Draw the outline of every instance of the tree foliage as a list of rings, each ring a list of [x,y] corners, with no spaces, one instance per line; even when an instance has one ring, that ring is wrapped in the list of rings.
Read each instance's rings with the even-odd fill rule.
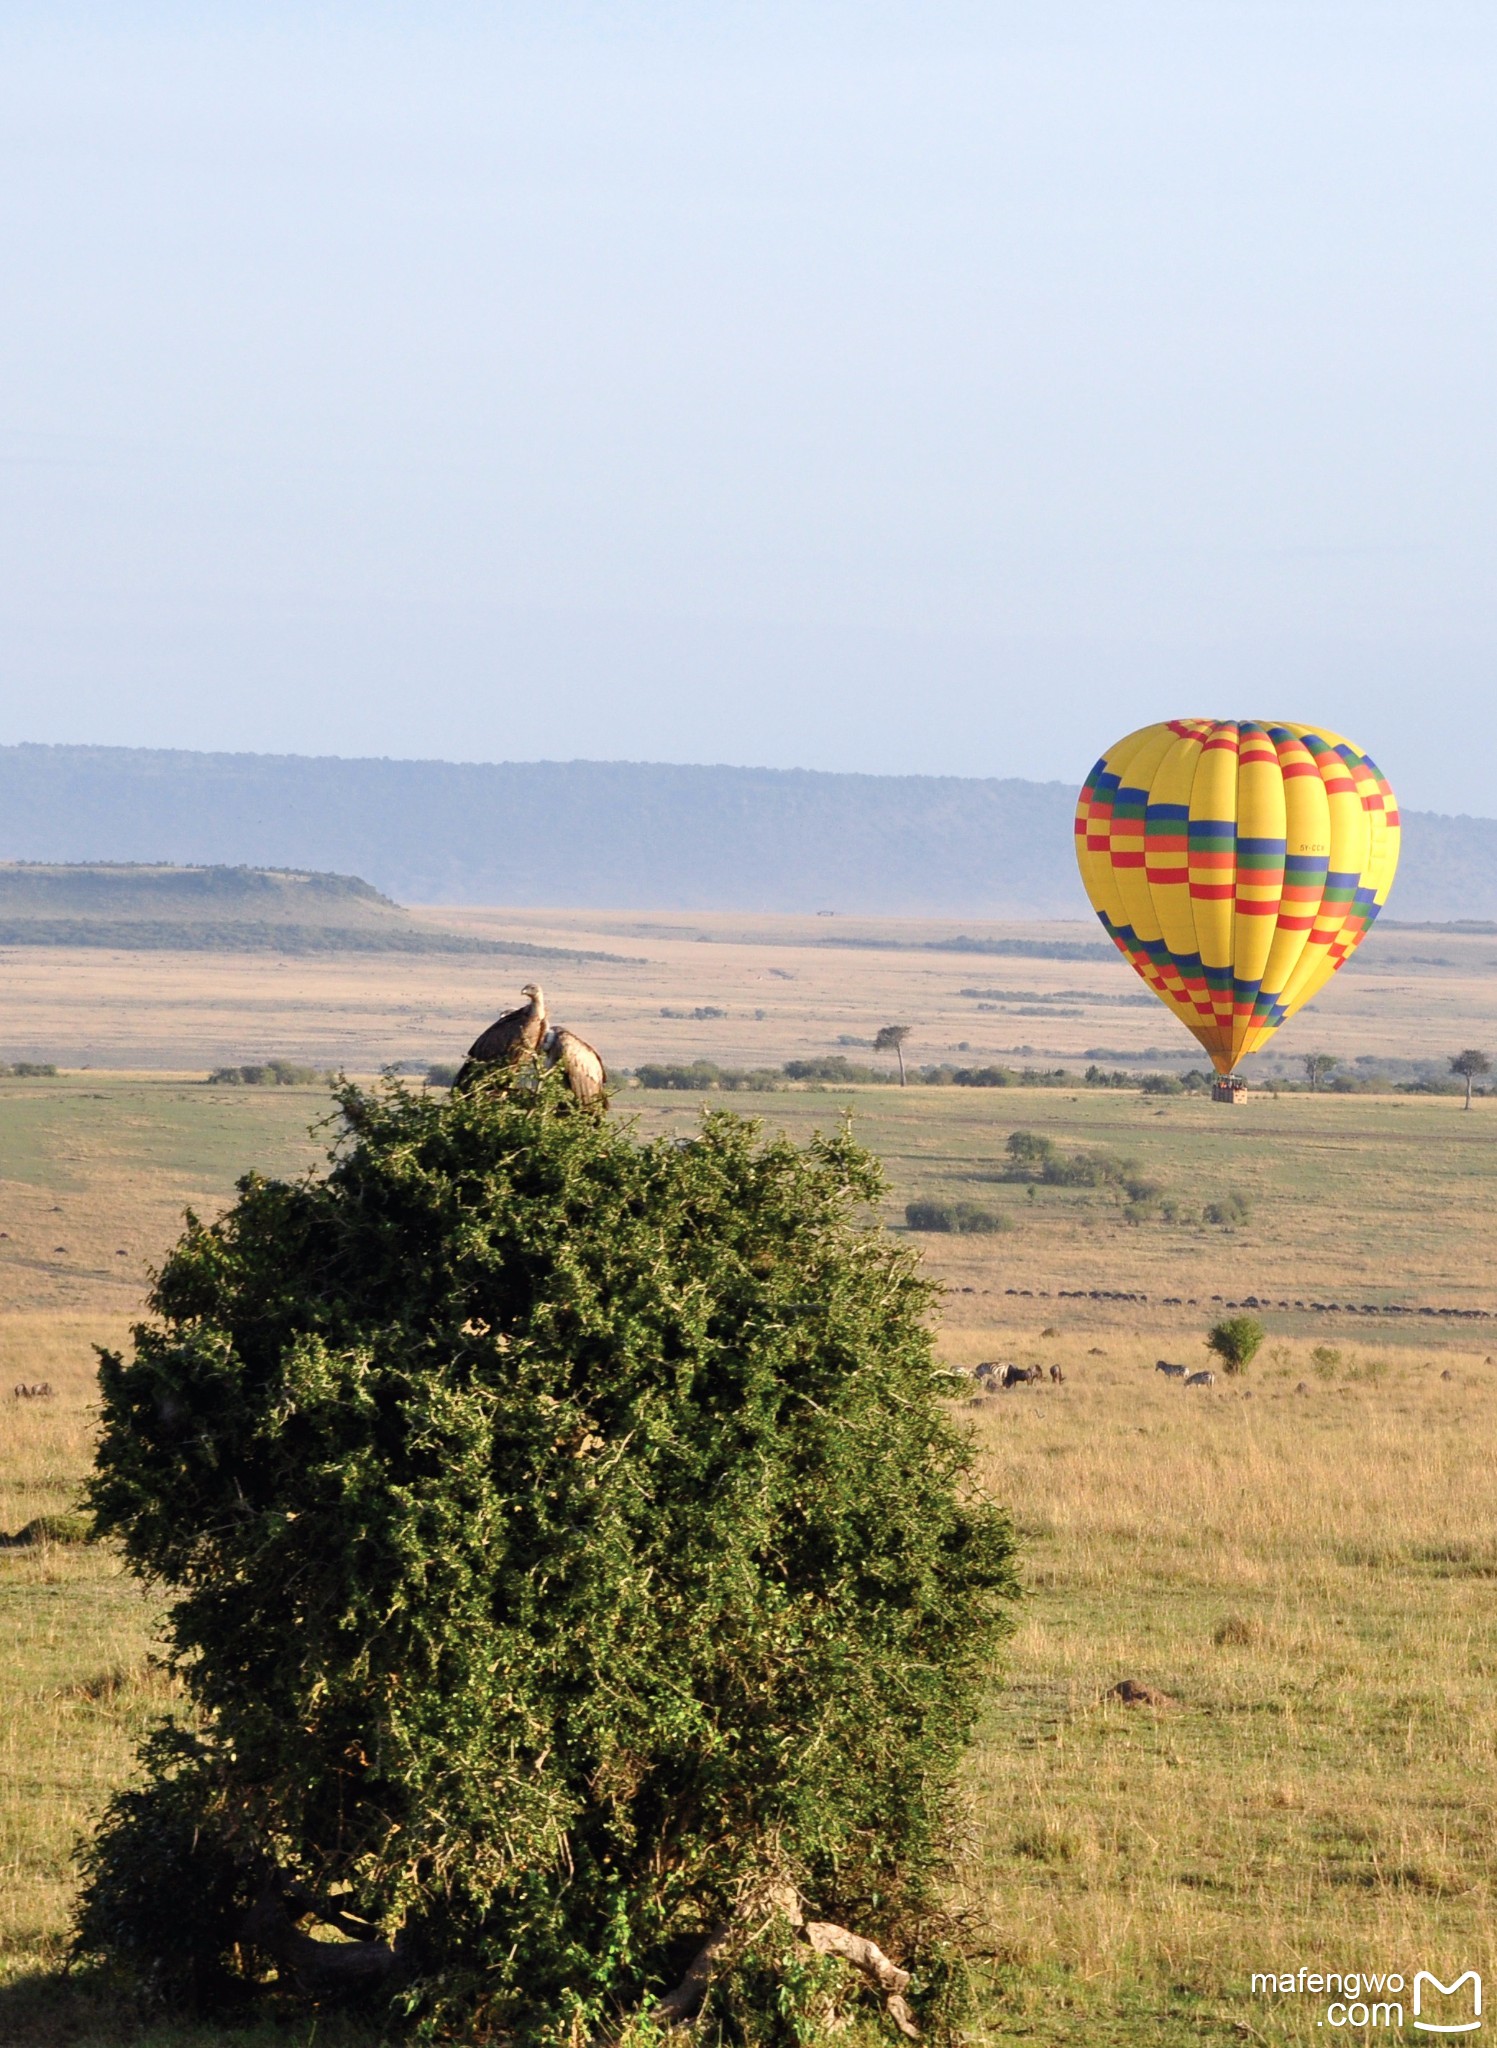
[[[939,1201],[927,1199],[909,1202],[905,1210],[906,1225],[911,1231],[969,1234],[997,1234],[1013,1228],[1012,1221],[1004,1212],[965,1200]]]
[[[347,1132],[326,1169],[294,1184],[248,1177],[224,1219],[190,1225],[162,1269],[130,1356],[103,1356],[104,1426],[91,1502],[136,1573],[174,1588],[169,1642],[196,1711],[190,1730],[153,1739],[143,1787],[117,1798],[89,1852],[77,1945],[170,2000],[231,1980],[244,1912],[266,1892],[397,1940],[409,2003],[527,2043],[578,2041],[650,2001],[705,1934],[770,1879],[887,1943],[925,1912],[941,1854],[948,1791],[1012,1580],[1009,1524],[969,1486],[966,1442],[941,1409],[927,1319],[931,1291],[911,1259],[863,1219],[882,1191],[877,1165],[842,1132],[797,1148],[724,1111],[705,1114],[696,1138],[643,1142],[615,1121],[581,1115],[553,1080],[450,1100],[386,1084],[341,1092]],[[729,2039],[800,2039],[764,2031],[718,2010]],[[740,1955],[718,2000],[754,1971]]]
[[[1491,1072],[1491,1059],[1484,1051],[1476,1048],[1467,1048],[1450,1057],[1449,1065],[1451,1073],[1465,1080],[1465,1108],[1470,1108],[1473,1079]]]
[[[913,1026],[892,1023],[881,1027],[874,1038],[874,1051],[894,1050],[898,1061],[901,1086],[906,1084],[906,1074],[903,1047],[912,1034]]]
[[[1236,1374],[1248,1366],[1264,1342],[1266,1334],[1264,1327],[1257,1317],[1250,1314],[1241,1314],[1218,1320],[1206,1337],[1207,1346],[1221,1361],[1228,1374]]]
[[[1312,1091],[1318,1093],[1322,1083],[1329,1081],[1340,1064],[1339,1056],[1323,1052],[1312,1052],[1301,1057],[1301,1062]]]

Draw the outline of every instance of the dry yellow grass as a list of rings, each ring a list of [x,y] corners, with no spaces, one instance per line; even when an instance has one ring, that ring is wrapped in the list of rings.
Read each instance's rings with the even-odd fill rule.
[[[0,1552],[0,1953],[55,1956],[72,1897],[71,1850],[91,1816],[130,1770],[134,1747],[150,1715],[162,1709],[165,1686],[148,1661],[156,1608],[125,1575],[113,1554],[78,1545],[45,1543]],[[14,1533],[37,1519],[72,1510],[92,1453],[96,1395],[94,1343],[124,1336],[120,1320],[105,1314],[16,1314],[0,1317],[0,1532]],[[17,1382],[51,1384],[52,1398],[18,1399],[11,1390]]]
[[[1326,1998],[1252,1996],[1255,1970],[1459,1971],[1495,1969],[1491,1912],[1497,1868],[1496,1507],[1489,1476],[1497,1424],[1497,1369],[1478,1354],[1447,1353],[1438,1367],[1363,1349],[1319,1369],[1308,1345],[1287,1345],[1243,1382],[1200,1395],[1154,1375],[1148,1346],[1116,1347],[1104,1366],[1072,1356],[1065,1387],[996,1397],[974,1412],[985,1480],[1014,1510],[1025,1536],[1029,1596],[972,1770],[973,1827],[962,1888],[996,1960],[989,2040],[1177,2039],[1325,2041]],[[1177,1701],[1170,1708],[1126,1707],[1105,1696],[1125,1676],[1145,1681]]]

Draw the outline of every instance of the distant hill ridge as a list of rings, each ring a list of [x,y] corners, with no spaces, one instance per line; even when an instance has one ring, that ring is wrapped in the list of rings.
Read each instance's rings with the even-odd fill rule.
[[[581,761],[481,764],[22,745],[0,748],[0,856],[16,862],[174,863],[216,870],[252,868],[364,878],[396,902],[644,909],[800,911],[1019,918],[1090,917],[1070,852],[1075,789],[1067,783]],[[1404,860],[1389,909],[1407,921],[1497,918],[1497,820],[1405,813]],[[360,913],[334,921],[359,929],[376,905],[351,896]]]
[[[409,922],[405,910],[356,875],[236,866],[178,866],[155,862],[63,862],[0,861],[0,917],[82,916],[176,918],[198,921],[215,918],[253,919],[310,924],[368,924],[371,928]]]
[[[79,946],[134,950],[276,951],[282,953],[386,952],[506,955],[539,958],[617,957],[471,936],[424,924],[359,877],[340,874],[237,866],[178,867],[159,863],[52,863],[0,862],[0,946]]]

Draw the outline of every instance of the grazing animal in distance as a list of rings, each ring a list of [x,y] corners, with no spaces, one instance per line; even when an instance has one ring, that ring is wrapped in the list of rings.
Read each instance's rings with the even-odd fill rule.
[[[1049,1377],[1054,1384],[1064,1384],[1065,1376],[1061,1367],[1056,1363],[1052,1363],[1049,1368]]]
[[[573,1097],[583,1108],[606,1107],[607,1072],[603,1060],[594,1047],[565,1027],[559,1026],[547,1031],[541,1044],[551,1068],[560,1066]]]
[[[53,1389],[48,1382],[32,1383],[21,1382],[13,1387],[13,1398],[18,1400],[47,1399],[55,1398]]]
[[[1021,1366],[1009,1363],[1004,1369],[1002,1385],[1006,1388],[1038,1382],[1044,1376],[1040,1365]]]
[[[546,1032],[546,1011],[543,991],[537,984],[527,984],[520,992],[528,999],[524,1006],[503,1014],[474,1041],[453,1084],[454,1092],[466,1091],[485,1068],[496,1066],[514,1068],[537,1056]]]
[[[1216,1379],[1216,1373],[1208,1368],[1187,1375],[1184,1381],[1185,1386],[1214,1386]]]
[[[1156,1371],[1172,1378],[1185,1379],[1187,1372],[1186,1366],[1159,1359],[1156,1363]]]

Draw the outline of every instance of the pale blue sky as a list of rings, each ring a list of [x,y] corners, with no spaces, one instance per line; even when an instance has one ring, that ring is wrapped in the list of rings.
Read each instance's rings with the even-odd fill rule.
[[[1490,768],[1497,625],[1497,9],[1432,0],[1186,0],[1186,4],[632,5],[57,5],[0,12],[0,738],[483,759],[587,756],[1073,778],[1129,726],[1172,713],[1285,716],[1336,725],[1375,752],[1409,806],[1497,813]]]

